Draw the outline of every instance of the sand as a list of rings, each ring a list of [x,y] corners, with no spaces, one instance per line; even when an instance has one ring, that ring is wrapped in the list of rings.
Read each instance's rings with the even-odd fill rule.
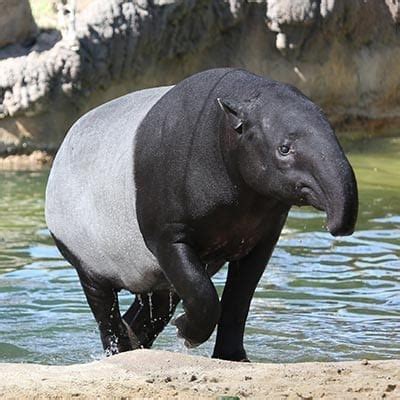
[[[30,364],[0,364],[0,399],[42,398],[107,399],[111,398],[126,399],[233,399],[296,399],[300,400],[323,399],[400,399],[400,360],[283,364],[236,363],[155,350],[137,350],[87,364],[64,366],[49,366]]]
[[[37,171],[46,168],[48,169],[51,164],[53,158],[47,152],[37,150],[28,155],[26,154],[11,155],[4,157],[0,157],[0,171]]]

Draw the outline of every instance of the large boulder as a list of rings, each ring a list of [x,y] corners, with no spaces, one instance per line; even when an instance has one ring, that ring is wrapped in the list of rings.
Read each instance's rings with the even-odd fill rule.
[[[0,7],[1,11],[0,16],[0,48],[13,43],[29,43],[36,36],[37,28],[32,15],[30,4],[28,0],[0,0]]]

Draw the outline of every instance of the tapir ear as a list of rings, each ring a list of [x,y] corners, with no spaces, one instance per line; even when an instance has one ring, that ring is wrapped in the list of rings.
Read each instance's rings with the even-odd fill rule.
[[[233,129],[240,134],[242,133],[243,125],[244,121],[242,117],[241,119],[240,112],[240,108],[238,104],[235,104],[235,102],[231,100],[222,99],[217,97],[217,101],[220,107],[224,112],[228,119]]]

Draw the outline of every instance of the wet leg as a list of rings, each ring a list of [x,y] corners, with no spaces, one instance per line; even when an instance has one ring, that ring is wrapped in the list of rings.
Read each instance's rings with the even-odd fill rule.
[[[110,285],[105,282],[100,283],[86,275],[80,260],[51,232],[53,238],[57,247],[66,260],[74,266],[77,271],[85,294],[89,305],[95,318],[99,328],[103,347],[107,356],[121,352],[126,351],[131,349],[131,347],[126,327],[121,318],[119,308],[117,291]]]
[[[194,347],[206,341],[211,335],[219,319],[220,313],[220,304],[217,292],[200,259],[192,247],[186,243],[185,234],[179,231],[180,226],[176,227],[177,231],[174,232],[174,228],[171,224],[171,231],[164,232],[157,249],[157,258],[166,277],[171,284],[182,301],[184,312],[174,320],[174,324],[177,328],[177,334],[185,339],[185,345],[188,347]]]
[[[246,353],[243,346],[243,341],[245,325],[251,300],[258,282],[265,268],[265,264],[262,261],[258,266],[253,266],[251,271],[243,267],[240,262],[230,262],[228,269],[228,275],[221,301],[221,317],[218,325],[216,342],[212,358],[217,358],[234,361],[248,361]]]
[[[285,218],[277,222],[276,226],[269,231],[261,242],[245,257],[238,261],[230,262],[228,269],[228,275],[221,301],[221,316],[218,325],[216,342],[212,358],[217,358],[234,361],[248,361],[246,353],[243,344],[243,340],[246,321],[251,301],[258,283],[263,273],[280,234]]]
[[[84,277],[80,276],[83,289],[90,307],[98,325],[100,332],[101,339],[105,352],[107,356],[130,350],[132,349],[125,324],[123,322],[120,314],[117,291],[110,286],[94,282]]]
[[[180,300],[178,296],[173,292],[167,291],[159,291],[147,294],[137,294],[132,305],[123,316],[124,322],[129,326],[131,342],[133,348],[150,348],[157,337],[168,323],[173,315],[176,307]]]

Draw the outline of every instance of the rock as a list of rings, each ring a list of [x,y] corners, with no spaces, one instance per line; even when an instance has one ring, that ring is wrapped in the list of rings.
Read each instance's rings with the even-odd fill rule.
[[[294,24],[292,23],[306,24],[314,20],[317,14],[317,10],[319,1],[315,0],[267,0],[267,18],[277,25]]]
[[[0,17],[0,48],[13,43],[29,43],[34,39],[37,33],[37,28],[32,15],[29,0],[0,0],[0,6],[1,10]]]
[[[217,0],[159,0],[155,1],[107,0],[93,0],[77,15],[73,39],[42,32],[30,51],[20,50],[14,54],[0,49],[0,154],[14,153],[23,150],[23,144],[33,149],[55,151],[69,127],[79,116],[100,103],[140,88],[174,83],[195,72],[208,68],[228,65],[246,68],[254,72],[296,85],[322,107],[339,132],[361,131],[365,134],[396,131],[400,128],[400,31],[396,23],[399,17],[399,0],[354,1],[342,0],[261,0],[250,2],[239,0],[224,2]],[[18,1],[6,0],[10,4]]]
[[[40,170],[44,167],[49,167],[52,161],[52,157],[46,153],[42,151],[35,150],[30,154],[10,155],[6,157],[0,159],[0,171],[10,170],[17,171],[15,170],[29,171],[33,171]]]
[[[387,392],[391,392],[395,390],[397,385],[395,384],[388,384],[385,390]]]
[[[400,22],[400,0],[385,0],[391,14],[394,21],[398,23]]]

